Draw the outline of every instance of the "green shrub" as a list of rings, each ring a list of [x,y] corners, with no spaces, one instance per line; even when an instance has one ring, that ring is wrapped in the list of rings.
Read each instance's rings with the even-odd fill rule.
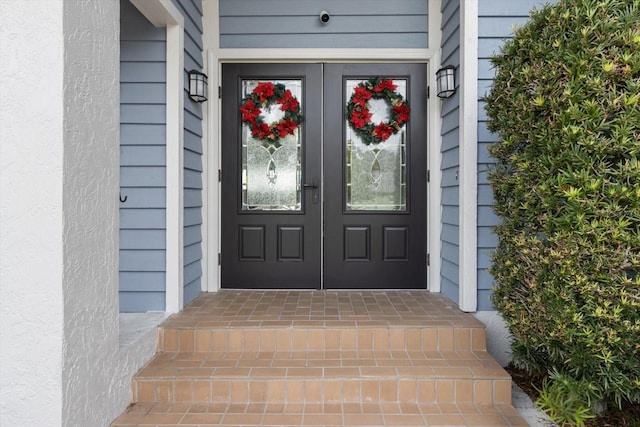
[[[494,85],[486,99],[490,130],[501,139],[489,148],[496,162],[489,177],[495,196],[495,210],[503,222],[495,230],[500,240],[490,269],[496,281],[494,303],[507,322],[514,337],[513,362],[535,374],[552,370],[578,384],[588,405],[600,400],[618,403],[640,401],[640,0],[561,0],[556,4],[532,11],[529,22],[519,29],[492,60],[497,72]]]
[[[590,407],[587,406],[583,396],[590,391],[583,389],[584,385],[564,376],[556,371],[550,373],[550,380],[545,377],[539,397],[536,400],[536,404],[545,411],[554,422],[562,426],[569,425],[579,427],[583,427],[587,420],[595,418],[595,415]]]

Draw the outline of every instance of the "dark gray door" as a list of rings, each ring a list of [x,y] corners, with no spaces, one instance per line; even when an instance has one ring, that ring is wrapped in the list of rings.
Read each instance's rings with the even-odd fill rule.
[[[326,64],[324,70],[324,192],[325,196],[324,237],[324,283],[326,288],[426,288],[426,101],[426,64]],[[395,94],[399,94],[410,107],[409,120],[400,124],[398,132],[381,142],[363,137],[348,124],[345,109],[358,87],[366,89],[368,80],[379,77],[377,82],[391,84]],[[390,123],[389,104],[399,102],[390,96],[368,99],[371,126]]]
[[[320,193],[321,168],[321,64],[224,64],[222,70],[222,264],[222,286],[229,288],[295,288],[318,289],[321,284],[321,206]],[[273,99],[286,99],[298,101],[304,122],[283,138],[274,138],[278,129],[254,136],[251,129],[261,131],[259,123],[255,126],[243,121],[252,115],[243,101],[265,83],[268,89],[260,93],[268,103],[270,109],[261,108],[262,123],[287,123],[281,104]],[[278,84],[280,96],[276,96]],[[245,113],[239,112],[242,105]]]
[[[405,288],[425,288],[426,281],[426,64],[223,64],[222,117],[222,286],[229,288]],[[288,135],[273,144],[274,133],[251,123],[251,112],[246,109],[247,96],[263,83],[279,84],[300,102],[304,122]],[[367,85],[374,96],[367,100],[366,125],[355,128],[349,125],[348,104],[354,105],[353,93]],[[272,125],[286,120],[281,111],[282,102],[273,102],[262,121]],[[411,106],[408,122],[393,120],[390,111],[399,104]],[[387,84],[386,96],[377,95],[370,82]],[[387,133],[382,140],[366,136],[379,122],[385,125],[377,129],[375,135]],[[265,96],[271,95],[260,86],[257,91]]]

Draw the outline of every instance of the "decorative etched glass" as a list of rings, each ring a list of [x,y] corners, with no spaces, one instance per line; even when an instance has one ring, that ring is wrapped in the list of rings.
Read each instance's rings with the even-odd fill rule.
[[[242,166],[241,170],[242,194],[242,211],[301,211],[302,184],[301,153],[301,127],[296,128],[293,133],[275,142],[253,138],[250,126],[245,123],[242,127]],[[262,108],[261,114],[267,124],[279,121],[284,115],[280,104],[275,103],[266,108]],[[273,84],[282,83],[302,105],[302,80],[271,80]],[[264,83],[266,80],[242,80],[242,98],[250,94],[259,83]]]
[[[406,142],[406,125],[401,131],[378,144],[365,145],[360,138],[351,128],[345,118],[346,136],[346,181],[346,211],[406,211],[406,177],[407,173]],[[375,124],[388,121],[390,117],[389,106],[383,99],[369,99],[369,110],[372,114],[371,121]],[[364,80],[346,80],[345,103],[349,101],[355,87]],[[394,90],[406,98],[407,81],[402,79],[393,79],[393,83],[398,87]]]

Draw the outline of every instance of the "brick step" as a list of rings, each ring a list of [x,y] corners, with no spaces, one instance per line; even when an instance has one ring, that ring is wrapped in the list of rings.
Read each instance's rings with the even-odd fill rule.
[[[198,425],[331,426],[370,425],[527,426],[511,404],[511,378],[486,351],[486,334],[484,325],[472,316],[460,311],[443,296],[421,291],[221,291],[217,294],[199,296],[181,312],[170,317],[158,329],[158,354],[134,376],[132,383],[132,405],[112,425],[117,427]]]
[[[315,351],[486,351],[486,332],[483,324],[470,316],[465,323],[452,326],[450,322],[438,321],[407,323],[376,321],[305,321],[217,322],[190,327],[184,327],[178,322],[169,323],[159,329],[158,338],[158,352],[264,352]]]
[[[250,403],[175,404],[139,403],[131,406],[110,425],[114,427],[149,426],[273,426],[380,426],[400,425],[407,426],[417,425],[424,426],[486,426],[497,427],[502,426],[527,427],[528,425],[511,405],[478,405],[462,403],[455,404],[451,403],[389,403],[368,402],[364,403],[286,404]]]
[[[487,352],[372,352],[325,352],[247,353],[225,352],[199,353],[161,353],[132,379],[132,402],[196,403],[201,402],[264,402],[268,403],[289,402],[409,402],[440,403],[464,402],[484,404],[511,403],[511,379]]]

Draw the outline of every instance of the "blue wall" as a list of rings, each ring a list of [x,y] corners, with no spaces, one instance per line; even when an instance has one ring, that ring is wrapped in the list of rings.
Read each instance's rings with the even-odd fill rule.
[[[201,289],[202,265],[202,199],[203,146],[202,105],[191,101],[188,95],[188,80],[187,71],[194,69],[200,71],[204,69],[203,46],[202,4],[200,0],[172,0],[183,15],[185,28],[184,43],[185,88],[184,99],[184,303],[187,303],[200,293]]]
[[[166,94],[166,32],[164,28],[156,28],[127,0],[121,0],[121,62],[120,91],[121,100],[120,175],[121,195],[127,197],[126,203],[120,203],[120,312],[133,312],[165,309],[165,273],[166,161],[165,157],[166,131]]]
[[[492,162],[487,151],[487,146],[491,143],[496,141],[497,137],[489,132],[486,127],[486,115],[483,102],[479,100],[478,109],[478,174],[478,302],[478,310],[494,310],[490,299],[492,293],[493,279],[487,270],[490,266],[492,253],[498,243],[497,236],[493,233],[493,229],[499,222],[499,218],[492,212],[493,194],[487,179],[487,172]],[[484,97],[489,91],[493,81],[494,75],[489,59],[493,54],[498,53],[503,41],[513,35],[513,27],[527,22],[530,9],[536,6],[540,7],[546,1],[538,0],[479,0],[478,68],[478,97]]]
[[[165,311],[166,265],[166,28],[156,28],[127,0],[121,0],[121,119],[120,164],[121,195],[128,200],[120,205],[120,312]],[[202,252],[202,107],[188,98],[188,78],[186,72],[192,69],[203,70],[202,41],[202,10],[200,0],[174,0],[175,5],[185,18],[184,171],[184,297],[185,305],[201,291]]]
[[[400,1],[378,0],[268,0],[220,0],[220,48],[359,48],[366,46],[381,48],[428,48],[428,0],[404,0]],[[319,13],[323,10],[329,11],[331,18],[327,24],[322,24],[319,19]]]
[[[443,100],[441,113],[442,123],[441,133],[442,137],[441,153],[442,157],[441,170],[442,205],[441,264],[441,292],[457,303],[459,292],[459,186],[457,178],[459,167],[459,90],[453,97]],[[441,28],[442,32],[441,46],[442,52],[442,64],[460,66],[460,0],[443,0],[441,8],[442,16]]]

